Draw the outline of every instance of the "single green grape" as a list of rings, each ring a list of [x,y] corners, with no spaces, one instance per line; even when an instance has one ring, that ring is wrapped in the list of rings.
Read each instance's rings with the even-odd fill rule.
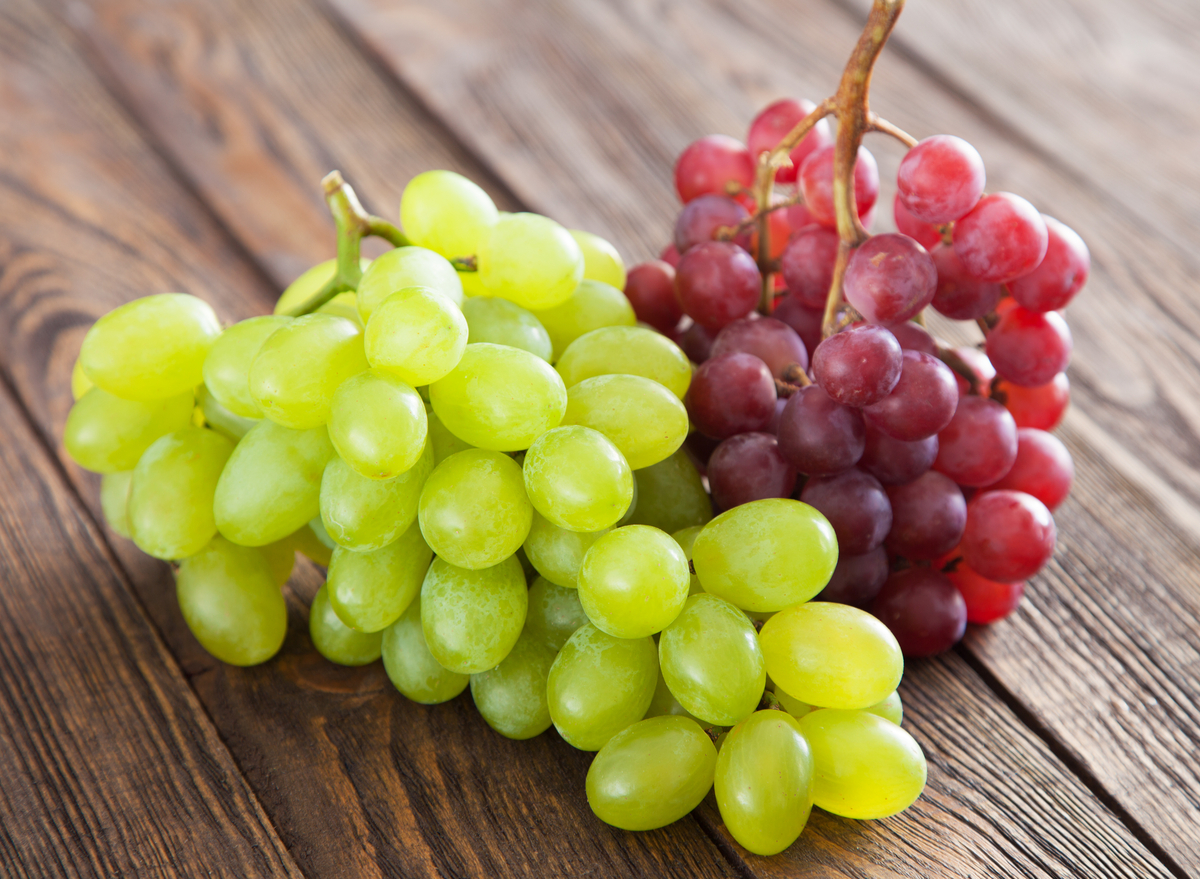
[[[862,710],[877,715],[898,725],[902,724],[903,716],[903,706],[898,691],[894,691],[881,701]]]
[[[814,769],[814,802],[827,812],[855,819],[876,819],[892,816],[909,807],[922,794],[927,778],[927,763],[921,748],[909,733],[894,723],[868,711],[823,709],[813,711],[800,720],[801,729],[812,750]]]
[[[626,272],[624,262],[615,247],[608,241],[593,233],[580,230],[568,230],[580,248],[584,259],[584,278],[599,281],[623,291],[626,283]]]
[[[182,559],[200,551],[218,533],[213,512],[213,500],[220,475],[234,448],[233,443],[214,431],[191,427],[158,438],[145,452],[134,469],[129,491],[127,512],[132,538],[137,546],[152,557],[167,560]]]
[[[478,273],[488,295],[507,299],[525,308],[535,311],[553,307],[568,299],[583,278],[584,260],[579,245],[561,225],[546,217],[530,213],[515,213],[501,217],[481,240],[477,252]]]
[[[200,298],[180,293],[166,293],[139,298],[108,312],[90,328],[84,339],[79,357],[84,373],[97,386],[123,399],[143,401],[160,400],[189,392],[202,381],[202,367],[207,353],[220,333],[219,321],[211,307]]]
[[[669,715],[685,717],[693,720],[703,725],[703,723],[686,711],[671,692],[661,672],[660,668],[655,691],[649,708],[646,713],[645,717],[652,717]]]
[[[542,639],[556,654],[575,631],[588,622],[581,605],[576,590],[557,585],[539,576],[534,581],[528,592],[528,608],[525,632]]]
[[[682,400],[691,382],[692,367],[683,351],[669,339],[654,330],[636,326],[598,328],[582,335],[569,344],[557,362],[556,367],[566,386],[571,387],[586,379],[605,374],[624,374],[637,375],[657,381]]]
[[[457,310],[464,301],[462,284],[458,273],[445,257],[425,247],[409,246],[392,249],[376,258],[365,272],[358,286],[356,298],[357,310],[362,322],[365,326],[384,302],[399,290],[415,287],[432,291]]]
[[[429,384],[442,378],[457,366],[467,345],[469,332],[466,320],[458,307],[428,287],[409,286],[395,292],[378,305],[367,324],[365,339],[366,358],[375,369],[390,373],[414,387]]]
[[[765,664],[754,627],[740,610],[717,596],[702,594],[688,598],[682,611],[662,632],[659,641],[660,669],[673,695],[689,713],[708,724],[730,726],[739,722],[755,711],[763,694],[766,675]]]
[[[121,537],[130,538],[131,532],[128,510],[129,494],[132,475],[132,471],[121,471],[104,474],[101,480],[100,497],[102,512],[110,528]]]
[[[321,523],[320,517],[316,517],[308,523],[294,532],[291,536],[297,551],[318,564],[326,567],[331,563],[332,555],[332,547],[336,547],[335,543],[329,539]]]
[[[903,656],[895,638],[885,625],[869,613],[851,606],[827,602],[812,602],[784,608],[763,625],[759,637],[768,672],[777,685],[796,698],[814,706],[844,709],[862,709],[877,704],[897,688],[903,673]]]
[[[511,556],[493,567],[477,570],[455,567],[441,558],[433,560],[422,586],[422,624],[429,650],[441,665],[460,674],[474,674],[495,667],[508,655],[523,629],[528,608],[528,591],[519,562]]]
[[[371,369],[344,380],[331,401],[328,429],[330,439],[341,458],[363,476],[374,479],[387,480],[406,472],[419,460],[426,444],[428,425],[424,403],[414,389],[393,375]]]
[[[692,552],[695,540],[703,526],[696,525],[681,529],[673,533],[672,538],[681,546],[689,563],[692,559]],[[690,574],[689,597],[704,592],[698,577],[694,572]]]
[[[280,315],[287,313],[312,299],[337,273],[337,259],[333,258],[312,266],[293,281],[283,292],[273,308],[273,314]],[[360,260],[360,269],[365,272],[373,261],[363,256]]]
[[[764,710],[753,713],[730,731],[722,744],[716,761],[715,794],[722,821],[737,842],[756,855],[772,855],[781,852],[797,839],[806,824],[814,802],[814,756],[802,731],[801,722],[784,712],[776,710]]]
[[[623,639],[609,635],[590,624],[581,627],[568,639],[552,665],[547,684],[549,710],[555,726],[564,740],[580,750],[597,751],[619,732],[644,717],[653,696],[658,676],[656,649],[652,638]]]
[[[414,524],[396,540],[382,548],[369,552],[356,552],[340,547],[334,548],[328,570],[327,582],[329,602],[345,625],[362,632],[378,632],[391,625],[406,609],[420,591],[433,555]]]
[[[401,474],[388,480],[370,479],[359,474],[339,457],[330,460],[323,474],[320,489],[320,517],[326,531],[337,545],[359,552],[366,552],[384,547],[394,541],[415,522],[420,494],[426,481],[434,466],[433,445],[427,440],[421,456],[413,467]]]
[[[802,718],[815,709],[810,705],[795,698],[776,685],[774,690],[774,694],[777,700],[787,713],[796,718]]]
[[[365,324],[362,320],[357,307],[357,297],[355,293],[345,292],[336,295],[331,299],[317,308],[314,313],[332,315],[345,318],[353,322],[361,329],[365,329]]]
[[[382,651],[383,632],[364,633],[346,626],[334,611],[328,599],[328,587],[323,585],[315,595],[310,608],[309,621],[309,633],[314,646],[321,655],[331,662],[345,666],[359,666],[366,665],[380,658]]]
[[[452,672],[441,666],[430,652],[426,643],[421,620],[421,599],[419,595],[409,606],[403,615],[383,633],[382,658],[386,673],[393,684],[406,698],[419,703],[430,705],[445,702],[459,695],[469,684],[469,676]]]
[[[295,557],[298,543],[295,533],[276,541],[257,548],[266,559],[276,585],[281,587],[288,582],[295,565]]]
[[[511,739],[524,740],[538,735],[548,729],[551,723],[547,702],[546,682],[557,652],[527,630],[519,638],[508,655],[494,668],[472,675],[470,679],[470,687],[473,700],[481,715],[494,730]]]
[[[145,450],[161,436],[186,427],[192,423],[193,395],[191,391],[161,400],[143,401],[126,400],[94,386],[78,400],[70,410],[64,430],[64,444],[68,453],[79,465],[94,472],[105,473],[132,470]]]
[[[684,528],[708,523],[713,517],[711,500],[703,485],[700,475],[682,448],[663,460],[649,467],[634,471],[637,488],[638,502],[630,523],[651,525],[669,533],[674,533]]]
[[[722,513],[706,525],[693,545],[693,564],[705,591],[719,596],[748,611],[776,611],[808,600],[820,592],[832,575],[838,559],[838,543],[832,527],[824,515],[810,505],[791,499],[770,498],[746,503]]]
[[[489,343],[500,344],[525,350],[549,362],[554,349],[549,333],[533,313],[505,299],[481,296],[465,300],[462,308],[469,330],[468,343]]]
[[[543,432],[559,425],[566,408],[566,390],[560,377],[545,361],[526,351],[502,345],[480,343],[468,345],[458,366],[446,376],[430,386],[430,399],[434,411],[447,429],[462,440],[479,448],[507,451],[526,449]]]
[[[634,470],[639,470],[663,461],[679,449],[688,436],[689,424],[687,412],[681,400],[658,382],[639,376],[613,374],[586,379],[568,388],[568,402],[563,424],[577,424],[592,428],[602,433],[616,445]]]
[[[459,271],[459,277],[463,287],[464,297],[464,304],[472,298],[492,298],[484,286],[482,281],[477,271]]]
[[[536,316],[547,331],[553,344],[552,362],[559,358],[568,345],[583,334],[603,327],[620,326],[633,327],[636,323],[636,317],[629,301],[621,290],[600,281],[584,279],[566,300],[555,306],[535,312]]]
[[[248,546],[259,546],[276,541],[294,532],[318,516],[321,478],[326,465],[335,453],[324,426],[308,430],[293,430],[265,419],[247,433],[236,446],[219,479],[213,504],[217,528],[229,541]]]
[[[694,720],[676,716],[662,716],[640,720],[615,735],[602,747],[590,766],[586,779],[586,791],[589,804],[595,814],[608,824],[627,830],[649,830],[665,826],[683,817],[699,805],[712,787],[718,755],[713,742]]]
[[[462,175],[447,170],[433,170],[416,175],[406,185],[401,197],[400,220],[405,233],[411,242],[431,249],[447,258],[465,257],[477,253],[481,243],[497,220],[498,212],[492,200],[482,188]]]
[[[577,586],[578,571],[585,553],[602,534],[607,533],[607,529],[594,532],[578,532],[560,528],[542,516],[535,509],[528,535],[523,546],[531,563],[538,573],[552,583],[573,589]]]
[[[435,466],[454,454],[475,447],[457,437],[448,430],[433,411],[431,407],[427,407],[428,432],[433,448]]]
[[[520,468],[508,455],[481,449],[471,449],[451,456],[436,467],[426,481],[419,500],[418,519],[422,533],[434,552],[455,566],[475,570],[492,567],[515,553],[528,535],[534,509],[526,496]]]
[[[83,371],[82,362],[78,357],[73,365],[70,382],[73,401],[77,401],[89,390],[94,386],[92,382]],[[547,352],[551,351],[550,350],[548,336],[547,338]],[[550,355],[547,353],[547,360]]]
[[[260,419],[264,414],[251,395],[249,385],[249,374],[251,365],[266,339],[277,330],[291,322],[293,318],[276,315],[249,318],[225,329],[210,348],[203,364],[203,384],[219,404],[233,414],[245,418]]]
[[[182,561],[176,576],[177,598],[184,620],[203,648],[219,660],[231,665],[248,666],[262,663],[276,654],[282,645],[287,631],[287,614],[285,601],[264,554],[257,549],[234,544],[218,535],[199,552]]]
[[[195,402],[200,411],[205,424],[235,443],[262,419],[258,418],[247,418],[233,414],[220,404],[203,384],[197,389]]]
[[[619,638],[639,638],[661,631],[679,615],[687,599],[689,587],[689,574],[686,557],[676,542],[668,534],[649,526],[631,525],[615,529],[599,538],[586,553],[579,572],[578,591],[582,606],[590,621],[602,631]]]
[[[633,497],[633,474],[624,458],[614,444],[597,431],[583,426],[563,426],[546,431],[532,443],[524,457],[523,470],[524,485],[530,501],[540,514],[558,527],[580,532],[596,532],[615,525],[629,507]]]

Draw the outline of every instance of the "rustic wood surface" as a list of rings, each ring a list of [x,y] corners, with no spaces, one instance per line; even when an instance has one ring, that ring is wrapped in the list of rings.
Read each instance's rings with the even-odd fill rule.
[[[340,670],[314,654],[304,620],[320,571],[302,562],[289,585],[292,629],[281,656],[257,669],[229,669],[206,656],[181,623],[167,569],[98,527],[97,481],[68,462],[58,439],[70,403],[69,370],[88,322],[121,301],[170,288],[204,295],[227,320],[267,311],[276,292],[308,264],[333,254],[332,230],[315,181],[338,166],[379,213],[392,214],[407,177],[431,167],[451,167],[481,182],[504,208],[526,207],[611,237],[631,262],[659,250],[676,210],[669,167],[682,145],[711,130],[740,135],[756,107],[777,96],[828,94],[862,21],[861,0],[525,2],[338,0],[63,0],[9,0],[0,13],[0,425],[0,564],[10,612],[0,627],[0,875],[562,876],[1200,876],[1200,628],[1200,516],[1196,192],[1195,11],[1182,3],[939,3],[912,0],[875,80],[875,107],[914,133],[958,132],[984,152],[991,188],[1017,190],[1080,230],[1093,250],[1094,278],[1070,316],[1076,340],[1072,413],[1061,433],[1078,461],[1076,490],[1059,515],[1060,551],[1014,618],[972,633],[956,653],[910,665],[902,689],[909,727],[930,756],[930,787],[914,809],[888,822],[852,822],[816,813],[800,843],[778,858],[751,857],[728,838],[711,803],[665,831],[631,835],[593,819],[581,792],[588,759],[550,733],[524,744],[494,736],[463,697],[437,709],[412,705],[393,692],[379,666]],[[873,142],[886,181],[900,154]]]

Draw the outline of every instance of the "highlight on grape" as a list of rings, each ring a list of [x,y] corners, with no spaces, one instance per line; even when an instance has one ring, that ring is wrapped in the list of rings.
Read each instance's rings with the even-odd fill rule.
[[[225,326],[201,298],[173,292],[137,298],[105,315],[87,332],[74,372],[64,446],[78,464],[101,474],[101,507],[110,526],[151,556],[174,563],[180,612],[202,646],[224,663],[261,664],[280,651],[288,625],[282,590],[299,551],[328,569],[308,614],[311,642],[328,661],[352,667],[381,660],[392,683],[408,700],[436,705],[469,690],[479,713],[498,734],[524,740],[553,727],[572,746],[595,753],[585,792],[597,817],[624,830],[655,829],[687,815],[712,789],[727,831],[749,851],[770,856],[797,840],[813,806],[854,819],[883,819],[912,805],[926,784],[926,757],[900,721],[903,659],[946,651],[971,623],[989,623],[1011,613],[1056,546],[1053,512],[1071,490],[1072,458],[1051,432],[1067,407],[1071,335],[1060,313],[1088,278],[1088,250],[1076,233],[1011,192],[986,193],[983,158],[968,142],[943,134],[919,141],[870,112],[865,86],[903,0],[877,0],[836,95],[821,102],[781,99],[754,118],[745,144],[722,134],[700,138],[678,156],[674,180],[683,207],[663,258],[627,267],[608,241],[531,213],[501,214],[481,187],[448,170],[418,174],[402,192],[399,226],[365,212],[337,171],[323,181],[338,232],[338,256],[305,272],[281,294],[274,313]],[[893,211],[899,233],[870,234],[879,190],[878,168],[862,137],[878,131],[906,145]],[[927,309],[980,327],[979,345],[952,348],[923,328]],[[394,245],[373,261],[359,254],[367,235]]]

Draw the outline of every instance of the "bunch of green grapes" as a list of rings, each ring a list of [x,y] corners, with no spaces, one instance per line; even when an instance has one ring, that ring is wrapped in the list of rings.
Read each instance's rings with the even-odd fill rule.
[[[77,399],[66,424],[65,446],[79,464],[102,474],[101,501],[109,526],[152,556],[177,563],[176,587],[183,617],[201,644],[223,663],[260,664],[280,651],[288,626],[283,592],[298,550],[328,569],[309,611],[309,635],[318,652],[334,663],[356,667],[379,659],[401,694],[425,705],[451,700],[467,688],[486,723],[505,736],[524,740],[554,727],[574,747],[598,752],[587,777],[587,798],[600,819],[630,830],[660,827],[689,813],[712,788],[730,833],[752,852],[777,853],[797,838],[814,803],[838,814],[869,819],[907,808],[925,784],[925,758],[900,723],[901,653],[888,629],[860,610],[810,601],[828,582],[838,558],[835,533],[820,511],[793,499],[760,500],[714,515],[704,480],[682,446],[691,429],[684,402],[694,367],[672,339],[635,321],[620,256],[608,242],[533,214],[501,214],[481,188],[452,172],[432,171],[409,182],[399,212],[408,243],[366,262],[356,288],[292,317],[338,274],[336,260],[314,266],[284,291],[274,313],[222,328],[211,308],[195,297],[171,293],[137,299],[103,316],[86,335],[72,383]]]

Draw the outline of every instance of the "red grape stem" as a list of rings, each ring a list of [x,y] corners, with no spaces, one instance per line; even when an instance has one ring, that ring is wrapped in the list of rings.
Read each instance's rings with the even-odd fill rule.
[[[968,383],[971,394],[980,395],[979,382],[977,376],[967,363],[954,351],[939,345],[937,349],[937,357],[953,371]]]
[[[759,223],[761,217],[782,209],[798,204],[803,203],[803,195],[798,192],[791,196],[775,202],[768,207],[760,210],[756,210],[754,214],[743,220],[734,226],[722,226],[718,228],[715,236],[716,240],[733,240],[751,226]]]
[[[799,363],[790,363],[784,368],[781,378],[776,378],[775,382],[777,394],[781,397],[789,397],[803,388],[813,383]]]
[[[917,139],[892,123],[878,116],[872,112],[869,116],[868,123],[868,131],[886,134],[901,142],[910,149],[918,143]]]

